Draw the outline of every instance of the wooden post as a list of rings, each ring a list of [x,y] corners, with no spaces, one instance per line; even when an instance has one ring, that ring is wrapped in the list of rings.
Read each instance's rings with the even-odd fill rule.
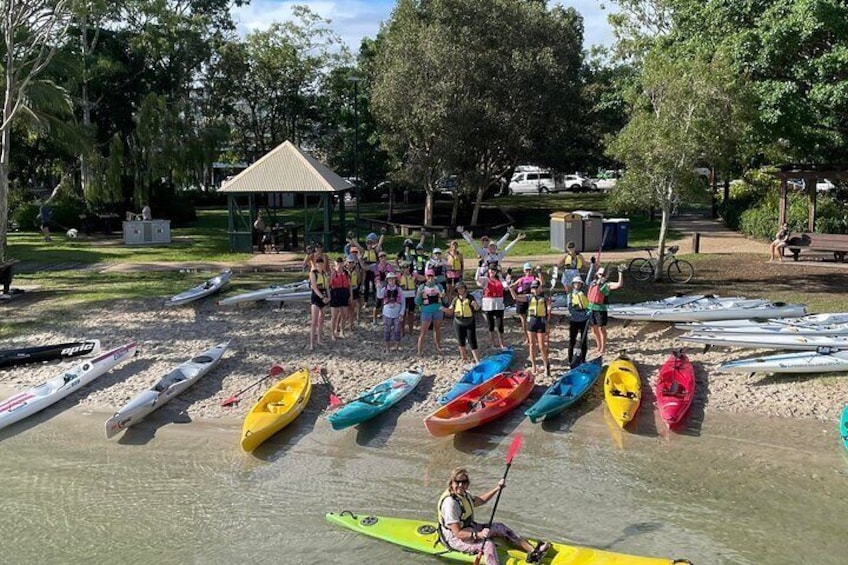
[[[700,245],[700,233],[698,232],[693,232],[692,239],[692,251],[695,255],[699,253]]]
[[[808,219],[808,232],[815,232],[815,225],[817,201],[816,183],[817,179],[814,177],[810,177],[805,179],[807,193],[809,198]]]
[[[778,225],[781,226],[786,222],[787,194],[787,179],[785,173],[781,178],[780,192],[779,207],[779,212]]]
[[[323,215],[323,241],[324,249],[328,250],[332,249],[333,241],[332,243],[331,222],[332,224],[331,215],[332,214],[331,207],[331,201],[332,193],[322,193]]]

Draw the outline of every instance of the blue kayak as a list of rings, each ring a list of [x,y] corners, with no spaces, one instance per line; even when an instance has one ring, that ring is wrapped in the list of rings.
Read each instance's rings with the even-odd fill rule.
[[[552,385],[546,391],[539,400],[524,413],[534,423],[541,419],[558,413],[573,404],[591,388],[597,380],[602,370],[602,358],[598,357],[566,372]]]
[[[848,450],[848,405],[846,405],[843,411],[841,421],[840,429],[840,433],[844,447]]]
[[[444,405],[473,388],[485,382],[508,369],[512,362],[514,357],[514,351],[510,348],[502,352],[485,358],[463,375],[450,391],[436,401],[441,405]]]
[[[412,391],[419,383],[424,374],[419,370],[410,370],[396,375],[379,383],[358,397],[346,403],[342,407],[332,414],[328,418],[334,430],[341,430],[373,418],[386,411]]]

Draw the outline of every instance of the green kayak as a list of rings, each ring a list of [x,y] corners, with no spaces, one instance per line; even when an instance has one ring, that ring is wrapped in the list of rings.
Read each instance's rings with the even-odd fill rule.
[[[368,515],[356,515],[348,510],[340,513],[326,513],[327,522],[415,551],[459,562],[474,563],[475,556],[446,549],[439,541],[435,522],[420,520],[380,517]],[[544,558],[543,563],[553,565],[690,565],[690,561],[631,556],[587,547],[569,545],[554,542],[551,549]],[[526,555],[522,550],[500,548],[499,553],[501,565],[524,565]]]

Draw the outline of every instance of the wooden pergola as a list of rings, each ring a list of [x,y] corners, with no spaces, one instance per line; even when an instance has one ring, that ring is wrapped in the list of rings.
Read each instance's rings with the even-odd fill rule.
[[[788,191],[788,180],[803,179],[805,183],[805,190],[809,200],[809,208],[807,229],[811,232],[815,232],[817,194],[816,185],[819,180],[827,179],[831,181],[848,180],[848,165],[836,164],[784,164],[776,167],[777,170],[770,174],[780,179],[780,195],[778,224],[782,225],[786,220],[787,199]]]

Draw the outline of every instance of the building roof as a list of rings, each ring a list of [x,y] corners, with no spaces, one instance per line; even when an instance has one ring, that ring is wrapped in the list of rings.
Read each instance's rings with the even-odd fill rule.
[[[285,142],[269,152],[230,180],[223,183],[218,192],[241,193],[286,192],[291,193],[331,193],[340,192],[354,188],[351,184],[312,156],[305,153],[289,141]]]

